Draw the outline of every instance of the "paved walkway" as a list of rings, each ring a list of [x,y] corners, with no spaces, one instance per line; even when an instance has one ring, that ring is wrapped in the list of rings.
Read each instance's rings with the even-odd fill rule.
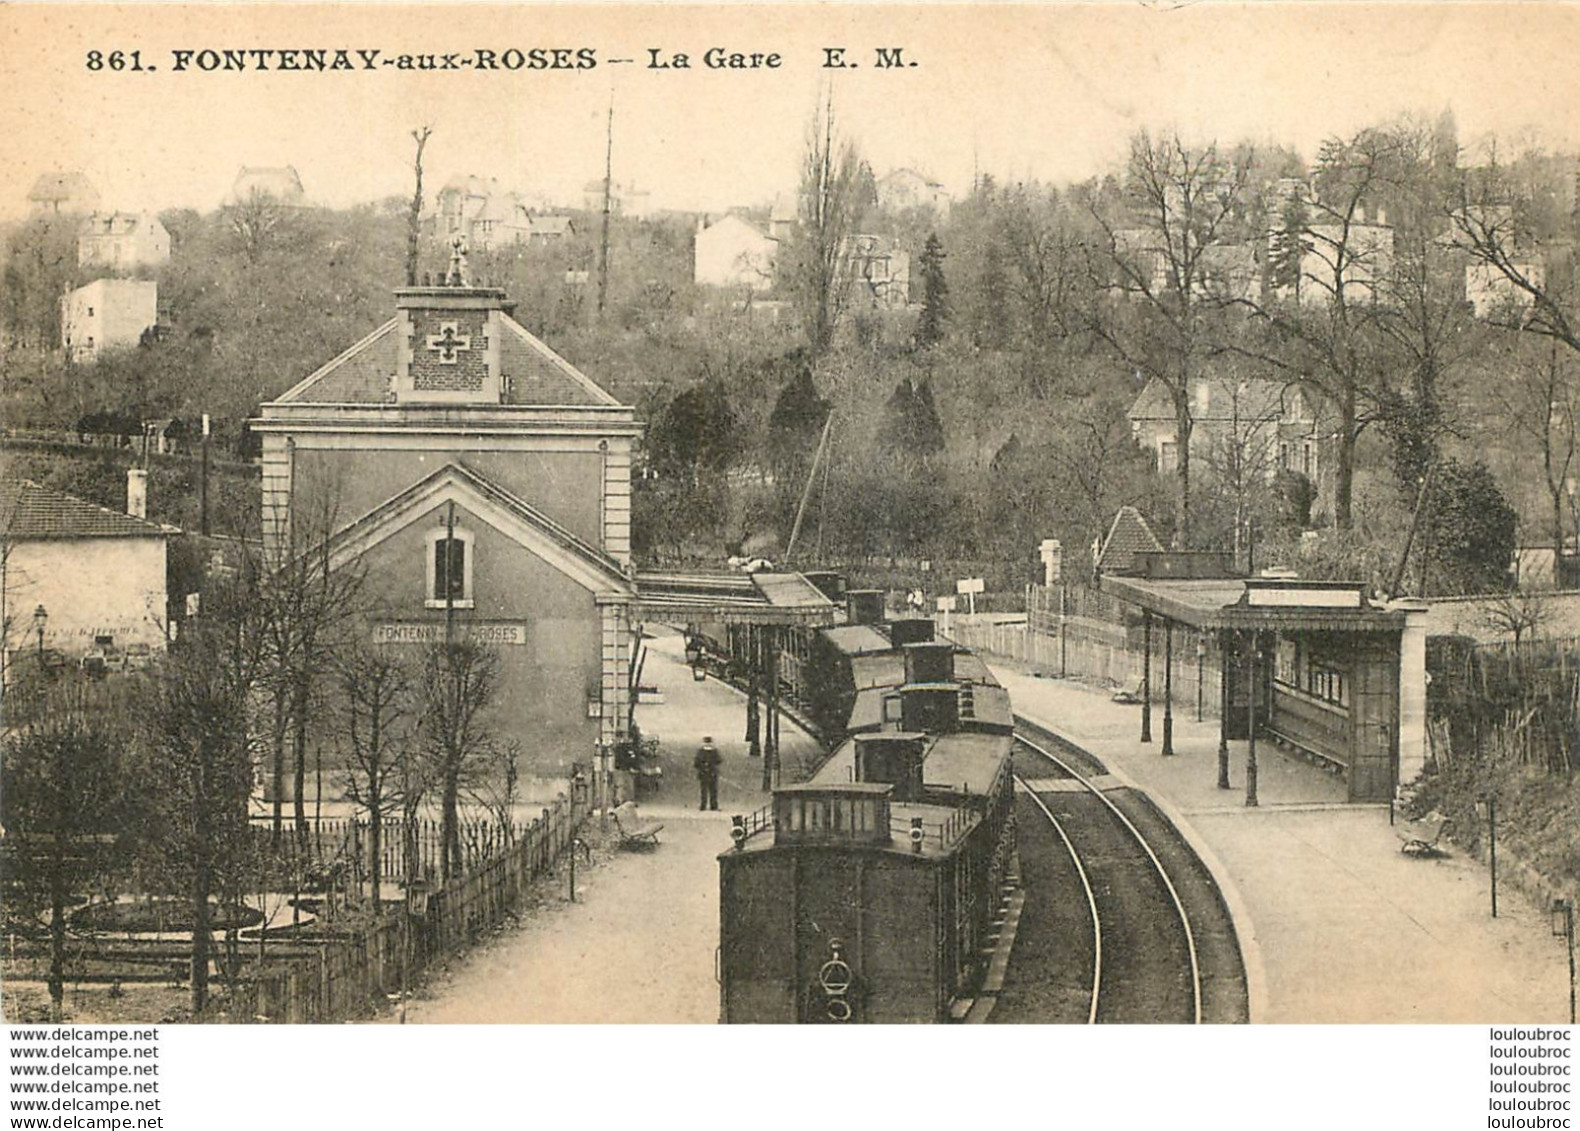
[[[1195,843],[1226,889],[1251,971],[1253,1020],[1300,1023],[1356,1022],[1525,1023],[1568,1021],[1568,966],[1563,941],[1551,935],[1547,914],[1509,886],[1499,889],[1499,919],[1490,918],[1487,868],[1458,852],[1444,860],[1414,859],[1401,855],[1385,806],[1341,806],[1345,788],[1339,779],[1259,742],[1258,809],[1244,807],[1245,742],[1231,742],[1233,790],[1217,789],[1217,722],[1194,723],[1186,711],[1175,714],[1175,757],[1160,757],[1161,707],[1155,707],[1152,745],[1139,743],[1139,706],[1114,704],[1107,693],[996,662],[992,669],[1010,691],[1017,712],[1094,752],[1116,773],[1147,791]]]
[[[1383,807],[1343,806],[1339,780],[1260,744],[1259,809],[1243,807],[1244,743],[1232,743],[1234,791],[1216,789],[1216,724],[1176,719],[1177,756],[1167,759],[1138,741],[1139,707],[1113,704],[1104,692],[996,665],[1020,712],[1094,751],[1116,774],[1147,790],[1191,837],[1225,886],[1247,954],[1255,1020],[1278,1022],[1416,1022],[1543,1023],[1567,1020],[1567,964],[1562,941],[1551,936],[1546,915],[1509,887],[1500,893],[1500,918],[1489,918],[1487,869],[1459,854],[1440,861],[1403,857]],[[666,824],[655,852],[618,852],[579,877],[576,905],[559,892],[535,909],[520,929],[497,937],[440,978],[409,1009],[410,1022],[714,1022],[719,1008],[713,965],[718,938],[717,854],[729,847],[728,815],[762,805],[761,763],[745,756],[743,698],[717,681],[694,682],[682,659],[680,637],[665,633],[650,641],[643,683],[658,687],[665,701],[638,707],[639,725],[660,738],[667,785],[642,813]],[[712,734],[724,755],[719,812],[699,813],[690,755],[704,733]],[[812,758],[816,745],[785,724],[786,758]]]
[[[534,910],[519,929],[498,937],[463,959],[448,975],[440,975],[408,1009],[408,1023],[716,1023],[720,998],[713,965],[719,930],[717,854],[730,847],[729,818],[767,803],[761,788],[762,762],[746,756],[744,696],[716,680],[694,681],[684,662],[681,636],[655,628],[641,682],[659,690],[664,702],[639,705],[636,717],[644,735],[659,737],[666,782],[659,796],[639,806],[644,817],[664,823],[656,850],[619,851],[589,870],[578,869],[577,904],[561,890]],[[723,755],[718,812],[700,812],[691,758],[704,733],[713,736]],[[813,759],[818,745],[784,721],[780,730],[787,764]]]

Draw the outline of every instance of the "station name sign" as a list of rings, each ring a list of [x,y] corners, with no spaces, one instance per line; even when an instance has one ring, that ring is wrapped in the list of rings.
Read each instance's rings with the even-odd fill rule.
[[[375,624],[372,634],[373,643],[422,645],[443,643],[445,639],[445,624],[433,622],[405,622]],[[457,637],[477,644],[507,646],[525,646],[527,642],[526,624],[518,622],[470,622],[456,625]]]

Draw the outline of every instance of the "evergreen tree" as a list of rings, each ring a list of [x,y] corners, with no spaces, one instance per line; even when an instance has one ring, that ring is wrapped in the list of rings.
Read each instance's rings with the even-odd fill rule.
[[[946,255],[936,233],[929,234],[920,261],[921,275],[924,288],[923,306],[916,332],[916,343],[923,348],[937,344],[943,338],[943,326],[949,315],[948,286],[942,265]]]

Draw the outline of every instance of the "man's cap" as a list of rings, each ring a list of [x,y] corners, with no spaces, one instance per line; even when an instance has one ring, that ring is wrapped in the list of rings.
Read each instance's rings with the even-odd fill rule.
[[[705,743],[712,743],[713,741],[712,736],[704,736],[702,741]]]

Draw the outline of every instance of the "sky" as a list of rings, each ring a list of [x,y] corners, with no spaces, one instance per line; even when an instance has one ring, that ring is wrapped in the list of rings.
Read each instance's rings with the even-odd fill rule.
[[[1289,144],[1311,156],[1320,140],[1409,112],[1433,117],[1451,108],[1465,143],[1496,133],[1505,143],[1534,138],[1550,148],[1580,148],[1580,5],[1530,3],[1068,4],[981,6],[854,4],[782,6],[448,5],[7,5],[0,8],[0,116],[9,155],[0,170],[0,219],[25,213],[27,191],[41,173],[78,168],[98,187],[105,208],[217,207],[241,166],[295,165],[312,201],[335,206],[411,194],[412,127],[433,126],[425,161],[429,187],[471,172],[572,205],[603,172],[606,119],[612,99],[614,178],[647,190],[655,207],[716,212],[794,192],[808,121],[828,83],[841,127],[857,140],[876,172],[915,167],[961,196],[979,171],[1006,180],[1072,181],[1117,168],[1134,130],[1176,128],[1190,139]],[[378,50],[375,69],[338,73],[200,71],[196,52],[228,49]],[[597,65],[587,69],[406,72],[383,63],[404,53],[504,54],[511,49],[585,48]],[[702,65],[707,48],[780,56],[779,67],[721,71]],[[136,51],[144,71],[89,69],[90,52]],[[692,68],[649,68],[649,52],[688,54]],[[877,68],[876,48],[900,48],[905,66]],[[843,47],[852,68],[823,68],[826,47]],[[194,52],[178,74],[178,51]]]

